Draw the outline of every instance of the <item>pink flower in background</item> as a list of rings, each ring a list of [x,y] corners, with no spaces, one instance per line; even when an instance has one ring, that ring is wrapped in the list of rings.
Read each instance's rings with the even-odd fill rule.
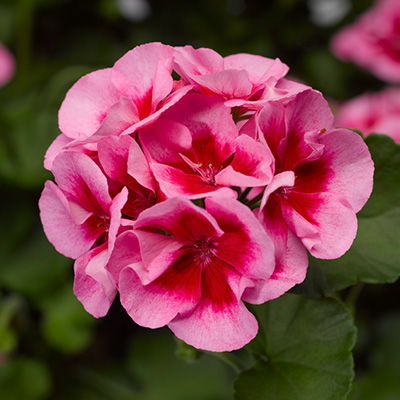
[[[356,129],[360,131],[365,135],[373,133],[379,133],[391,136],[396,142],[400,143],[400,88],[393,87],[389,87],[379,92],[371,93],[366,93],[341,104],[338,108],[336,114],[336,125],[352,129]]]
[[[177,197],[166,201],[143,212],[134,225],[134,232],[126,232],[120,237],[108,267],[115,278],[119,277],[119,289],[122,303],[134,321],[143,326],[154,328],[161,327],[167,324],[177,337],[196,347],[212,351],[224,351],[238,349],[251,340],[257,334],[257,321],[244,305],[242,300],[252,301],[251,296],[246,296],[246,288],[254,287],[254,280],[266,283],[274,267],[274,251],[271,239],[248,207],[231,198],[206,198],[205,210],[182,198]],[[150,233],[149,227],[156,231]]]
[[[68,92],[59,112],[59,125],[62,133],[47,150],[44,166],[53,172],[56,183],[47,181],[39,202],[44,230],[49,240],[61,254],[76,259],[74,292],[87,311],[97,318],[106,314],[117,292],[123,305],[133,320],[144,327],[157,328],[167,325],[180,339],[198,348],[214,351],[228,351],[242,347],[256,335],[258,327],[256,320],[243,303],[259,304],[278,297],[305,278],[308,262],[307,250],[317,258],[335,258],[341,256],[353,243],[357,227],[356,215],[371,194],[373,166],[368,149],[359,135],[346,129],[334,129],[332,112],[320,93],[284,78],[289,68],[279,61],[247,54],[224,57],[209,49],[178,48],[152,43],[132,49],[111,68],[93,72],[80,79]],[[173,80],[173,72],[181,76],[179,80]]]
[[[9,50],[0,43],[0,87],[4,86],[5,85],[11,80],[14,75],[15,71],[15,61],[13,56]]]
[[[304,249],[299,242],[315,257],[326,259],[338,258],[348,250],[356,236],[357,226],[356,212],[360,210],[370,196],[372,188],[373,164],[367,147],[360,136],[356,133],[345,129],[334,129],[333,116],[327,103],[319,92],[310,90],[301,93],[284,108],[279,102],[272,102],[265,107],[256,118],[261,140],[268,145],[275,157],[275,177],[264,193],[259,212],[259,217],[275,240],[277,263],[275,272],[271,279],[277,278],[276,291],[279,287],[282,292],[304,279],[307,263]]]
[[[332,45],[332,50],[335,55],[344,60],[353,62],[367,69],[379,78],[385,81],[394,82],[400,82],[400,1],[396,0],[378,0],[374,6],[366,12],[352,25],[346,27],[333,38]]]

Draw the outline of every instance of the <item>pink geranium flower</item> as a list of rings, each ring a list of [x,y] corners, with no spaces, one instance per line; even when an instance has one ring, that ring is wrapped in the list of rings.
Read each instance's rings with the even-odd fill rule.
[[[193,93],[187,95],[177,104],[169,109],[159,120],[140,132],[140,140],[150,160],[150,166],[162,190],[168,197],[181,196],[194,199],[212,195],[236,195],[230,186],[262,186],[268,184],[272,178],[272,156],[267,148],[246,135],[240,135],[231,115],[230,111],[218,97],[205,95],[200,93]]]
[[[205,210],[182,198],[172,198],[141,213],[134,225],[134,231],[127,231],[119,237],[108,267],[118,284],[122,304],[134,321],[143,326],[157,328],[166,325],[180,338],[195,347],[213,351],[227,351],[239,348],[250,341],[257,333],[257,321],[244,305],[242,300],[251,300],[246,291],[254,286],[256,280],[260,286],[268,280],[274,265],[274,255],[272,241],[248,207],[231,198],[206,198]]]
[[[400,82],[400,2],[397,0],[378,0],[374,6],[366,12],[352,25],[346,27],[333,38],[332,45],[332,50],[340,59],[351,61],[367,69],[382,80],[392,82]]]
[[[116,294],[116,289],[114,284],[109,278],[105,268],[109,256],[114,246],[115,240],[121,224],[121,210],[127,200],[127,192],[126,187],[112,199],[109,194],[109,189],[106,177],[94,161],[84,154],[73,152],[64,152],[54,159],[53,172],[57,185],[50,181],[47,181],[39,201],[40,215],[44,230],[48,239],[61,254],[77,260],[75,264],[75,279],[74,290],[77,297],[83,304],[87,311],[98,317],[106,314]]]
[[[275,101],[267,105],[256,118],[261,140],[268,145],[275,157],[275,177],[264,193],[258,215],[268,231],[272,233],[276,249],[276,269],[270,281],[276,291],[281,294],[296,283],[301,282],[304,278],[307,265],[307,258],[301,243],[317,258],[330,259],[339,257],[349,249],[356,235],[357,223],[355,213],[359,211],[369,197],[372,189],[373,163],[366,145],[357,133],[343,129],[335,129],[333,125],[333,116],[327,103],[318,92],[310,90],[301,93],[285,107]]]
[[[373,133],[381,133],[391,136],[396,142],[400,143],[400,88],[390,87],[379,92],[371,93],[366,93],[341,104],[338,108],[336,116],[336,122],[338,126],[359,130],[366,135]]]
[[[15,71],[15,61],[13,56],[9,50],[3,45],[0,42],[0,87],[4,86],[5,85],[11,80],[14,75]]]

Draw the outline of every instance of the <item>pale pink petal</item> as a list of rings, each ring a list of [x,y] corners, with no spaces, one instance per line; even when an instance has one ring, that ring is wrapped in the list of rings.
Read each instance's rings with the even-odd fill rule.
[[[103,138],[98,142],[98,158],[102,167],[109,178],[120,182],[126,185],[130,186],[130,184],[137,185],[133,178],[127,173],[129,152],[130,147],[134,139],[129,136],[116,137],[112,136],[111,137]]]
[[[281,196],[282,208],[282,213],[285,220],[290,228],[301,240],[305,246],[315,258],[332,259],[340,257],[349,249],[355,238],[357,230],[357,219],[353,209],[346,199],[336,194],[326,193],[311,193],[291,192],[287,197]]]
[[[322,157],[330,167],[331,173],[327,183],[327,190],[330,192],[340,194],[348,200],[355,212],[359,212],[370,196],[373,184],[374,165],[369,152],[368,148],[361,137],[357,133],[347,130],[339,129],[328,132],[320,137],[319,142],[325,145],[324,155]]]
[[[75,259],[87,252],[93,245],[103,231],[92,231],[88,229],[86,225],[77,225],[73,220],[71,216],[70,207],[67,199],[60,189],[52,181],[47,181],[39,201],[40,215],[45,233],[49,241],[53,244],[57,251],[66,256]]]
[[[129,266],[133,266],[137,264],[141,264],[141,259],[139,245],[138,241],[136,236],[132,230],[128,230],[119,235],[116,239],[114,247],[109,257],[106,267],[117,287],[119,286],[119,277],[120,273],[125,267]]]
[[[172,88],[172,78],[170,74],[166,77],[165,68],[171,72],[173,64],[173,48],[169,46],[158,43],[150,43],[136,47],[127,53],[115,63],[112,69],[112,82],[124,96],[131,98],[138,108],[140,119],[142,119],[150,114],[152,106],[153,87],[158,72],[162,74],[162,78],[168,82],[160,86],[158,92],[154,93],[159,100],[168,95]],[[159,69],[159,63],[164,64],[164,69]]]
[[[175,68],[182,78],[187,79],[191,82],[190,78],[194,76],[205,75],[223,70],[224,62],[222,57],[218,53],[211,49],[205,48],[194,49],[192,46],[185,46],[183,47],[176,47],[175,60],[176,65]]]
[[[118,102],[120,98],[120,94],[111,81],[111,69],[98,70],[84,76],[77,81],[68,92],[59,110],[59,126],[61,131],[67,136],[74,139],[79,138],[87,138],[97,131],[111,106]]]
[[[129,150],[128,163],[128,167],[127,171],[140,185],[154,192],[155,188],[155,180],[153,175],[150,169],[147,159],[146,159],[142,150],[136,141],[132,141]]]
[[[107,115],[104,119],[101,126],[97,132],[88,140],[90,141],[99,140],[101,136],[119,135],[126,130],[132,126],[140,121],[139,116],[138,110],[134,102],[130,99],[124,96],[121,96],[120,101],[116,103],[111,107],[109,109]]]
[[[45,156],[44,162],[44,166],[47,170],[51,170],[53,162],[56,156],[64,150],[66,146],[72,142],[74,140],[70,138],[63,134],[60,134],[52,143],[47,150]]]
[[[74,197],[78,203],[98,216],[108,213],[108,208],[111,201],[108,191],[108,186],[106,178],[100,169],[91,158],[82,153],[70,152],[64,152],[55,158],[52,169],[56,181],[60,188]]]
[[[281,141],[286,137],[285,108],[280,102],[269,102],[252,120],[254,119],[259,135],[261,142],[265,143],[270,149],[275,158],[276,166],[279,170],[279,165],[278,148]]]
[[[139,241],[140,255],[145,272],[139,274],[141,280],[143,284],[147,284],[157,278],[169,268],[176,261],[182,256],[182,249],[183,245],[181,241],[169,236],[152,232],[144,231],[137,229],[135,232],[136,237]],[[137,273],[142,272],[134,268]]]
[[[125,186],[113,199],[111,204],[109,208],[109,213],[110,221],[108,231],[108,257],[113,250],[116,238],[120,228],[122,212],[122,209],[127,201],[128,197],[128,191]]]
[[[253,85],[263,84],[269,77],[273,77],[279,79],[286,75],[289,69],[288,66],[283,63],[278,59],[272,59],[256,55],[248,54],[233,54],[235,55],[230,55],[224,58],[224,65],[225,69],[246,70]]]
[[[227,98],[243,98],[250,95],[253,87],[248,77],[248,73],[244,70],[225,70],[202,76],[203,75],[192,77],[192,81],[196,82],[201,88],[204,93],[209,94],[215,94]]]
[[[180,258],[156,280],[144,286],[138,276],[131,267],[126,267],[120,274],[119,286],[121,302],[124,307],[132,319],[141,326],[152,328],[156,328],[161,327],[169,323],[178,313],[185,314],[190,313],[199,301],[201,294],[201,269],[194,263],[192,258],[187,259]]]
[[[116,295],[116,287],[110,278],[105,268],[105,264],[107,257],[107,249],[105,244],[94,249],[78,258],[74,265],[75,274],[74,285],[74,293],[78,299],[83,305],[85,310],[97,318],[102,317],[106,315]]]
[[[319,131],[323,129],[328,130],[332,128],[334,123],[334,118],[327,102],[320,93],[314,90],[308,90],[298,94],[295,101],[290,102],[287,106],[286,113],[286,118],[287,124],[286,131],[289,133],[294,131],[303,133],[316,130]]]

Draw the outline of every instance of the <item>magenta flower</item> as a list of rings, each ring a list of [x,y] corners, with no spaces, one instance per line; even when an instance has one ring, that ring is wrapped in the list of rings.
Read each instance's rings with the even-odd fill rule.
[[[74,152],[64,152],[55,159],[53,165],[53,172],[57,185],[47,180],[39,202],[40,214],[44,230],[48,239],[61,254],[77,260],[75,264],[75,279],[74,290],[76,295],[88,312],[98,317],[106,314],[116,294],[115,285],[109,278],[105,268],[109,255],[113,248],[121,223],[121,210],[127,200],[127,190],[124,189],[112,199],[109,194],[107,179],[97,165],[86,155]]]
[[[365,68],[384,81],[395,82],[400,82],[400,2],[397,0],[378,0],[373,7],[366,12],[352,25],[346,27],[333,38],[332,45],[332,51],[341,59],[354,62],[360,66]]]
[[[266,282],[274,268],[274,254],[272,241],[248,207],[231,198],[206,198],[205,210],[182,198],[173,198],[144,211],[134,225],[134,232],[128,231],[119,237],[108,267],[115,279],[119,277],[118,286],[122,303],[134,321],[143,326],[155,328],[167,325],[179,338],[196,347],[213,351],[225,351],[240,348],[257,334],[257,323],[253,315],[247,310],[242,301],[247,299],[246,290],[254,285],[254,281]]]
[[[285,108],[279,102],[271,102],[256,116],[261,140],[268,145],[275,157],[275,177],[264,193],[259,212],[259,216],[268,231],[272,233],[276,249],[277,266],[270,282],[275,278],[274,287],[281,293],[304,279],[307,265],[307,258],[301,243],[317,258],[330,259],[339,257],[349,249],[356,235],[357,221],[355,213],[359,211],[368,199],[372,189],[373,163],[366,145],[357,133],[343,129],[334,129],[333,124],[333,116],[327,103],[318,92],[310,90],[299,94]]]
[[[395,87],[389,87],[379,92],[371,93],[366,93],[341,104],[338,109],[336,115],[336,122],[338,126],[359,130],[365,135],[373,133],[381,133],[391,136],[396,142],[400,143],[400,89]]]
[[[140,132],[140,139],[145,151],[149,155],[151,168],[162,190],[168,197],[181,196],[194,199],[212,195],[234,196],[235,192],[229,186],[264,186],[272,180],[272,157],[270,151],[247,135],[240,135],[229,110],[218,97],[194,93],[186,96],[176,105],[168,110],[159,120]]]
[[[14,75],[15,71],[15,61],[13,56],[9,50],[4,46],[0,43],[0,87],[4,86],[5,85],[11,80]]]

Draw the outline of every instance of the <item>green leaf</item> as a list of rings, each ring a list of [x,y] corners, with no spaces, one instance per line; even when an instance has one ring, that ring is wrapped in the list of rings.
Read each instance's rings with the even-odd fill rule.
[[[256,338],[247,346],[260,356],[253,368],[240,374],[235,384],[235,400],[344,400],[350,388],[353,377],[353,363],[351,351],[355,341],[355,329],[352,318],[346,308],[338,301],[327,298],[316,300],[311,300],[292,294],[286,294],[280,298],[252,308],[259,322],[260,330]]]
[[[383,135],[371,135],[365,138],[375,164],[374,187],[372,195],[366,205],[358,215],[359,226],[357,236],[350,250],[341,258],[334,260],[322,260],[311,258],[306,280],[296,288],[295,292],[311,297],[318,297],[327,293],[332,293],[359,282],[376,283],[384,283],[396,281],[400,276],[400,145],[396,144],[391,138]]]
[[[46,399],[49,393],[51,383],[50,374],[46,366],[41,361],[31,358],[21,356],[10,360],[6,360],[0,369],[0,391],[2,399],[13,400],[35,400]]]

